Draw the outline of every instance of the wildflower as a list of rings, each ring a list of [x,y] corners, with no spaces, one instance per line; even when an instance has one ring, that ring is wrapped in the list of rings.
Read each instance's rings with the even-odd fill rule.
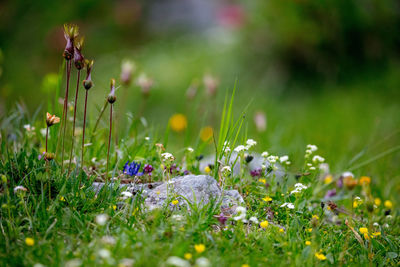
[[[266,184],[266,179],[264,178],[260,179],[258,181],[264,184]],[[253,176],[253,175],[252,174],[252,176]]]
[[[358,183],[356,179],[355,179],[351,176],[345,176],[343,179],[343,181],[344,185],[348,188],[346,189],[352,190],[357,184]]]
[[[175,114],[170,118],[169,123],[172,130],[176,132],[181,132],[185,130],[187,126],[187,121],[186,116],[180,113],[176,113],[178,114]]]
[[[306,242],[305,240],[305,245],[308,246],[312,245],[311,244],[311,242],[307,240]]]
[[[123,191],[122,193],[121,191],[122,198],[125,199],[133,197],[133,194],[131,192],[127,191]]]
[[[178,200],[174,200],[170,203],[173,205],[178,205],[179,203],[179,201]]]
[[[47,112],[46,115],[46,123],[48,127],[49,127],[60,122],[60,118],[55,116],[56,115],[51,115],[51,114]]]
[[[26,131],[31,132],[35,130],[35,127],[33,127],[29,124],[25,124],[23,127]]]
[[[63,55],[64,57],[67,61],[72,59],[74,55],[74,41],[77,36],[78,36],[79,32],[78,26],[73,24],[64,24],[64,36],[67,42]]]
[[[109,258],[111,257],[111,252],[109,250],[105,249],[101,249],[98,251],[98,255],[102,258],[106,258],[104,259]]]
[[[265,229],[268,225],[269,224],[268,221],[263,221],[260,223],[260,227]]]
[[[249,139],[246,141],[247,149],[249,149],[256,145],[258,143],[252,139]]]
[[[66,201],[64,197],[65,196],[62,196],[58,199],[62,202],[65,202]]]
[[[76,39],[74,41],[74,64],[77,69],[80,70],[84,67],[84,58],[81,52],[84,43],[84,39],[83,37],[79,39],[80,40]]]
[[[373,238],[380,236],[381,236],[381,232],[373,232],[372,235]]]
[[[216,94],[216,90],[219,84],[219,80],[215,77],[210,74],[205,74],[203,78],[203,83],[204,83],[207,95],[212,96],[213,96]]]
[[[359,228],[359,230],[361,234],[365,234],[368,233],[368,228],[364,227],[360,227],[362,228]]]
[[[253,223],[258,224],[259,222],[257,218],[253,216],[249,218],[249,222],[250,221]]]
[[[197,253],[201,253],[205,251],[206,248],[204,244],[198,244],[194,245],[194,247]]]
[[[319,166],[319,168],[322,172],[323,173],[325,174],[329,173],[330,169],[329,171],[329,164],[325,163],[321,163]]]
[[[240,145],[238,146],[233,150],[238,153],[239,153],[243,151],[246,151],[247,149],[248,148],[242,145]]]
[[[315,215],[312,215],[312,219],[314,219],[319,220],[319,216]]]
[[[393,205],[391,201],[390,200],[386,200],[384,203],[385,208],[390,209],[392,209]]]
[[[128,60],[126,60],[122,62],[121,68],[121,72],[120,79],[122,84],[127,86],[130,84],[133,72],[136,68],[135,64]]]
[[[33,246],[35,243],[34,239],[30,237],[27,237],[25,240],[25,244],[28,246]]]
[[[295,208],[293,203],[284,203],[279,207],[283,207],[281,208],[286,207],[290,209],[294,209]]]
[[[84,79],[83,81],[83,85],[86,90],[89,90],[93,85],[93,83],[91,79],[91,72],[93,67],[94,61],[95,60],[91,60],[85,59],[85,64],[87,72],[85,81]]]
[[[95,219],[96,223],[103,226],[104,225],[105,225],[108,219],[108,215],[106,214],[101,214],[97,215]]]
[[[200,131],[200,139],[204,142],[210,141],[213,136],[213,128],[210,126],[207,126],[203,127]]]
[[[222,174],[226,176],[228,176],[232,171],[231,172],[231,167],[229,166],[224,166],[221,170]]]
[[[320,252],[316,252],[315,255],[316,258],[322,261],[326,260],[326,256],[324,254]]]
[[[13,190],[15,194],[19,193],[20,192],[27,192],[28,190],[23,186],[15,186]]]
[[[280,233],[283,233],[284,231],[283,227],[282,229],[281,227],[279,230]]]
[[[318,155],[315,155],[312,160],[314,163],[321,163],[325,161],[326,160],[322,157]]]
[[[225,214],[221,212],[217,218],[219,222],[222,226],[224,226],[228,218],[224,215]]]
[[[295,185],[295,189],[291,191],[290,195],[291,194],[294,194],[299,193],[303,190],[307,189],[307,186],[304,185],[300,183],[296,183]]]
[[[324,183],[327,184],[328,184],[332,183],[333,179],[332,175],[327,175],[324,179]]]
[[[186,151],[190,153],[193,153],[194,151],[194,149],[190,147],[186,148]]]
[[[260,177],[262,174],[262,169],[255,169],[250,171],[250,175],[253,177]],[[267,181],[264,179],[261,179],[258,181],[263,182],[265,180],[265,181],[264,185],[266,182]]]
[[[204,170],[207,174],[211,172],[211,170],[210,166],[206,166],[204,169]]]
[[[238,206],[237,208],[236,206],[236,212],[234,212],[238,215],[232,218],[235,220],[238,221],[244,221],[246,218],[246,211],[247,211],[245,207]]]
[[[123,173],[128,175],[131,176],[138,175],[140,176],[139,170],[141,166],[141,164],[139,163],[135,163],[133,160],[132,163],[129,163],[129,159],[125,164],[123,169]]]
[[[141,73],[143,74],[140,74],[137,80],[137,84],[141,87],[141,91],[144,96],[146,97],[149,95],[151,88],[152,87],[154,83],[153,79],[149,78],[145,73]]]
[[[316,170],[316,167],[313,166],[308,169],[312,170]]]
[[[185,259],[188,260],[192,259],[192,254],[190,253],[185,253],[184,256]]]
[[[307,232],[311,233],[313,229],[311,228],[306,229]]]
[[[268,196],[265,197],[261,199],[266,202],[271,202],[272,200],[272,198]]]
[[[371,181],[371,178],[366,176],[362,176],[359,180],[360,185],[369,185]]]
[[[279,158],[279,160],[282,164],[283,163],[288,161],[289,159],[290,158],[286,155],[282,156]]]
[[[276,163],[276,161],[280,158],[278,156],[270,155],[271,156],[267,157],[267,160],[272,164]]]
[[[166,153],[161,154],[161,156],[164,161],[171,162],[175,160],[175,157],[170,153],[166,152]]]
[[[356,208],[363,203],[362,199],[359,197],[355,197],[353,203],[353,208]]]
[[[194,99],[196,95],[198,90],[199,84],[198,79],[197,81],[196,79],[192,81],[188,88],[186,92],[186,97],[188,100],[192,100]]]
[[[336,195],[337,193],[335,188],[331,190],[326,191],[328,192],[326,193],[324,198],[327,199],[332,197]]]
[[[108,103],[112,104],[116,101],[115,90],[116,90],[115,87],[115,83],[116,85],[115,79],[111,79],[110,88],[110,92],[107,98]]]
[[[261,156],[264,158],[267,158],[269,154],[267,151],[263,151],[265,152],[262,152]]]
[[[145,164],[143,170],[143,172],[146,174],[150,174],[150,176],[153,170],[154,170],[153,166],[149,164]]]
[[[317,151],[318,147],[314,145],[308,144],[307,147],[307,149],[311,151],[312,152],[313,152]]]
[[[128,258],[124,258],[122,259],[121,259],[118,265],[118,267],[132,267],[134,264],[135,260],[133,259]],[[81,265],[82,264],[78,265],[81,266]]]
[[[250,267],[250,265],[248,264],[242,264],[241,267]]]
[[[257,111],[254,115],[253,119],[256,126],[257,131],[260,132],[264,132],[266,130],[267,126],[267,119],[265,113],[261,111]]]

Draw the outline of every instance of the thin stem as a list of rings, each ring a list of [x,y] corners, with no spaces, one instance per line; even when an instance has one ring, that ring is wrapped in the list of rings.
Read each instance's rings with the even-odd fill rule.
[[[46,154],[48,151],[48,136],[49,128],[47,125],[46,130]]]
[[[90,141],[91,143],[93,139],[97,129],[98,125],[103,114],[108,104],[108,101],[106,100],[104,105],[101,111],[100,112],[99,117],[98,117],[92,132],[92,135]]]
[[[84,159],[84,148],[85,136],[86,120],[87,104],[88,94],[88,90],[86,90],[85,98],[84,113],[83,129],[82,138],[81,158],[81,168],[83,171]]]
[[[68,171],[68,175],[70,172],[70,171],[72,160],[74,146],[75,140],[75,130],[76,120],[77,106],[79,87],[80,75],[80,71],[78,68],[77,80],[76,91],[75,95],[74,110],[73,128],[72,131],[72,141],[70,153],[70,157]]]
[[[109,158],[111,142],[112,126],[112,116],[113,106],[111,103],[110,108],[110,123],[109,132],[108,147],[107,158],[106,175],[106,180],[108,180],[108,176],[109,162]]]
[[[69,83],[71,71],[72,64],[71,60],[67,63],[69,63],[67,66],[67,81],[66,92],[64,100],[64,110],[63,119],[64,123],[63,127],[62,149],[61,168],[61,173],[63,173],[64,167],[64,154],[65,140],[66,126],[67,122],[68,104],[68,103]]]

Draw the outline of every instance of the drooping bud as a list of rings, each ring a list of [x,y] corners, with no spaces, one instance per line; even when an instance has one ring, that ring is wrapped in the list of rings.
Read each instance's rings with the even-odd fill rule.
[[[85,64],[87,72],[86,78],[83,82],[83,85],[86,90],[89,90],[93,85],[93,83],[91,79],[91,72],[93,67],[94,61],[95,60],[91,60],[85,59]]]
[[[150,92],[150,90],[154,83],[154,81],[145,74],[143,72],[138,78],[137,83],[141,88],[142,93],[144,96],[148,96]]]
[[[81,52],[83,47],[84,39],[84,37],[83,37],[78,40],[75,40],[74,45],[75,49],[74,50],[74,61],[75,67],[79,70],[81,70],[84,66],[84,58]]]
[[[64,24],[64,36],[67,42],[66,46],[64,50],[63,56],[67,61],[71,60],[74,56],[74,41],[76,37],[77,37],[79,33],[79,29],[77,25],[73,24]]]
[[[130,83],[132,78],[132,74],[135,70],[136,68],[135,64],[128,60],[127,60],[122,63],[121,72],[121,77],[120,75],[121,83],[124,85],[129,86]]]
[[[114,78],[111,79],[110,88],[111,86],[110,94],[108,96],[107,101],[111,104],[112,104],[116,101],[115,90],[115,83],[116,83]]]

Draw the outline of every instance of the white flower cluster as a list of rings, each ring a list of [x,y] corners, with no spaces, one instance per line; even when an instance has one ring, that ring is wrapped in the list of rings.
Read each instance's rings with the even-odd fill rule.
[[[221,170],[221,171],[224,176],[228,176],[231,172],[231,167],[229,166],[224,166]]]
[[[165,161],[171,162],[175,160],[175,157],[170,153],[166,152],[166,153],[161,154],[162,159]]]
[[[290,195],[291,194],[294,194],[299,193],[303,190],[307,189],[307,186],[306,186],[301,183],[296,183],[295,185],[295,189],[291,191]]]
[[[285,202],[287,203],[283,203],[280,207],[284,208],[285,207],[289,208],[290,209],[294,209],[294,204],[293,203],[289,203]]]
[[[252,139],[249,139],[246,141],[246,145],[241,145],[237,146],[234,150],[235,152],[240,153],[243,151],[246,151],[250,149],[256,145],[257,143],[256,141]]]
[[[318,166],[324,162],[325,162],[325,158],[322,157],[318,155],[314,155],[312,158],[312,162],[316,165],[314,165],[310,162],[307,163],[306,166],[308,170],[312,171],[316,170]],[[308,144],[307,147],[306,151],[305,156],[306,159],[310,158],[314,152],[318,150],[318,147],[314,145]]]
[[[192,153],[194,152],[194,149],[190,147],[189,146],[186,150],[187,152]]]
[[[233,150],[238,153],[239,153],[243,151],[246,151],[247,149],[244,145],[240,145],[238,146]]]
[[[246,221],[247,209],[245,207],[239,206],[236,209],[236,216],[232,218],[237,221],[241,221],[246,222],[247,220]]]

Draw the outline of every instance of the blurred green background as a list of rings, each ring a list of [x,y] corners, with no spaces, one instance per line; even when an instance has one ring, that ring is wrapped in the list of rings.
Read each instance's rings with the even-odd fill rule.
[[[169,142],[176,148],[198,141],[198,131],[206,124],[216,128],[227,89],[231,90],[238,80],[235,111],[238,115],[250,103],[245,127],[249,137],[256,139],[262,148],[296,157],[303,155],[305,144],[316,143],[336,171],[349,167],[351,159],[358,154],[361,161],[400,145],[399,131],[400,119],[400,49],[400,2],[395,0],[293,0],[215,1],[211,0],[97,1],[1,1],[0,6],[0,114],[6,114],[18,101],[22,101],[31,112],[40,107],[44,110],[49,100],[54,98],[58,89],[60,95],[64,95],[64,80],[60,89],[57,85],[57,75],[63,67],[62,54],[65,44],[61,26],[67,22],[78,24],[85,41],[84,55],[95,60],[93,79],[95,86],[90,92],[91,121],[96,116],[95,110],[100,108],[109,89],[109,78],[114,77],[119,79],[123,60],[132,60],[136,65],[131,86],[119,88],[117,105],[124,103],[134,118],[141,110],[148,123],[163,132],[167,126],[169,118],[175,113],[183,113],[188,117],[189,128],[186,133],[172,133]],[[391,182],[384,184],[389,191],[400,176],[398,165],[400,158],[399,153],[392,153],[389,158],[381,159],[377,167],[362,169],[368,174],[389,176]],[[144,72],[154,83],[146,103],[135,80]],[[253,118],[257,111],[266,116],[266,129],[258,130]],[[204,82],[205,78],[216,84],[216,94],[208,94]],[[196,95],[193,99],[188,98],[188,87],[197,88]]]

